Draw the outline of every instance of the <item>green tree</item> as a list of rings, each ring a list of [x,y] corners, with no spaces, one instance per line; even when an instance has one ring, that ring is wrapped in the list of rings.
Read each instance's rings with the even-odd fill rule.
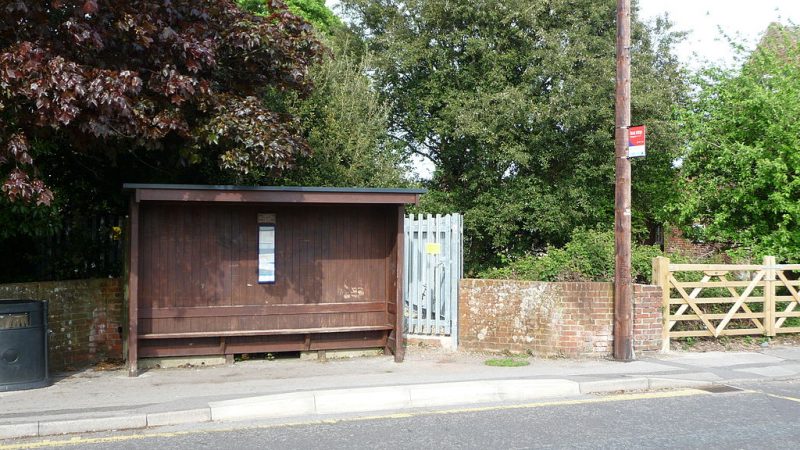
[[[313,25],[317,30],[325,34],[333,33],[336,30],[343,27],[343,23],[325,4],[325,0],[286,0],[285,2],[291,12],[303,18]],[[268,0],[237,0],[239,5],[244,9],[259,14],[267,14],[268,10],[267,6]]]
[[[343,5],[354,26],[377,56],[374,75],[378,87],[392,107],[389,118],[392,135],[410,153],[427,160],[436,168],[423,207],[429,211],[464,211],[468,269],[496,266],[503,255],[516,255],[564,244],[575,227],[613,224],[614,162],[613,158],[615,53],[615,2],[586,0],[478,0],[467,2],[440,0],[343,0]],[[661,221],[660,210],[673,191],[675,175],[672,163],[682,142],[673,116],[686,91],[683,76],[669,46],[678,37],[662,19],[650,27],[633,20],[633,121],[649,125],[648,158],[634,162],[634,218],[641,235]]]
[[[677,217],[687,226],[694,225],[695,234],[705,239],[729,243],[755,255],[772,254],[795,262],[800,256],[800,52],[798,28],[774,25],[770,28],[759,46],[738,69],[708,68],[697,76],[698,93],[686,115],[686,122],[691,128],[690,144],[681,168],[684,194],[674,208]]]
[[[309,98],[291,105],[292,114],[299,118],[304,135],[313,151],[310,155],[298,158],[295,167],[285,172],[283,178],[276,181],[282,184],[325,186],[395,187],[409,184],[405,177],[405,159],[401,150],[389,137],[387,130],[388,107],[381,98],[366,75],[372,57],[368,54],[360,55],[348,49],[346,41],[333,47],[336,53],[311,69],[311,76],[316,89]]]
[[[310,77],[316,89],[308,98],[300,98],[294,95],[273,97],[276,107],[286,111],[298,119],[301,131],[313,150],[310,154],[300,157],[293,168],[282,173],[280,177],[264,177],[256,181],[268,184],[332,186],[388,187],[406,185],[404,155],[398,145],[389,138],[387,121],[389,109],[384,99],[380,98],[367,74],[373,63],[373,56],[364,47],[364,42],[345,27],[322,0],[291,0],[286,2],[289,8],[314,26],[320,33],[320,38],[330,50],[310,71]],[[263,13],[265,0],[238,0],[241,6],[257,13]]]
[[[68,0],[49,2],[0,2],[4,15],[0,23],[0,176],[2,191],[10,200],[21,199],[49,203],[52,194],[34,172],[30,140],[59,141],[58,151],[70,152],[72,145],[82,151],[101,152],[111,149],[158,150],[179,154],[190,163],[203,159],[212,160],[222,169],[246,176],[255,169],[279,171],[290,166],[295,156],[309,152],[307,144],[297,133],[293,117],[268,109],[260,98],[271,91],[290,92],[302,97],[312,91],[307,69],[318,57],[322,48],[308,24],[287,11],[281,0],[271,0],[266,7],[269,15],[261,17],[239,9],[232,0],[202,1],[177,0],[170,2],[128,0],[99,4],[94,0]]]
[[[298,120],[286,111],[273,108],[266,100],[275,95],[306,97],[313,91],[308,69],[325,51],[309,23],[290,13],[281,1],[270,0],[264,17],[237,8],[233,0],[118,1],[112,3],[87,0],[28,2],[0,0],[0,173],[0,254],[9,256],[0,261],[0,281],[116,274],[101,261],[105,249],[94,248],[108,239],[117,219],[126,212],[126,199],[120,188],[123,182],[176,182],[203,183],[224,177],[238,181],[252,179],[254,173],[276,173],[291,166],[296,158],[310,152]]]

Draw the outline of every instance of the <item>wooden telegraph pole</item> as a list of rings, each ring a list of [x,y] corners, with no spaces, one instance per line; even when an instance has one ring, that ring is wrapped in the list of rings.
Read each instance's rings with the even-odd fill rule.
[[[631,120],[630,98],[631,92],[630,59],[630,25],[631,19],[630,0],[617,0],[616,82],[615,147],[616,175],[615,192],[615,271],[614,294],[615,305],[614,324],[614,358],[621,361],[630,361],[634,359],[632,332],[633,325],[632,316],[633,286],[631,276],[631,165],[628,156],[628,133]]]

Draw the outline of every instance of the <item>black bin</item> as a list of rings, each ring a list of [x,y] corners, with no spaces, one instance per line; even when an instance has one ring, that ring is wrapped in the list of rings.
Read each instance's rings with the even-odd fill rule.
[[[0,392],[44,387],[49,384],[49,379],[47,361],[48,356],[47,343],[47,302],[31,300],[0,300]]]

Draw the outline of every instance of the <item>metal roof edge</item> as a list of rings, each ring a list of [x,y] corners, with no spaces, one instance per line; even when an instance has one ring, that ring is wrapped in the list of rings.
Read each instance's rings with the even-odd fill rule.
[[[204,190],[227,191],[262,191],[285,192],[299,192],[362,193],[408,194],[424,194],[428,192],[428,189],[401,188],[373,188],[327,187],[285,186],[250,186],[228,185],[204,185],[182,184],[157,184],[135,183],[123,183],[123,190],[151,189],[170,190]]]

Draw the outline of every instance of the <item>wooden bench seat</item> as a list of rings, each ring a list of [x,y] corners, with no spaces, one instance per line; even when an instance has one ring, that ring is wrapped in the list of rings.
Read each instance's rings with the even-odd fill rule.
[[[360,332],[369,331],[387,331],[395,328],[391,325],[372,325],[368,326],[333,327],[317,328],[295,329],[250,330],[195,332],[157,333],[139,334],[137,338],[142,340],[151,339],[169,339],[192,338],[217,337],[252,336],[279,335],[298,335],[307,334],[330,333]]]

